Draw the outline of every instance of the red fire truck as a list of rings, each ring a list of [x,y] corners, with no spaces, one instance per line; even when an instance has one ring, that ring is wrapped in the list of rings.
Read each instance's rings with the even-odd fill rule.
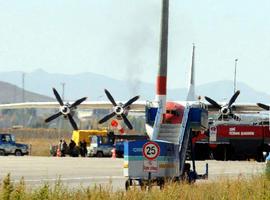
[[[195,133],[195,136],[193,138],[193,142],[195,151],[195,155],[197,159],[205,159],[228,160],[239,160],[254,159],[258,161],[264,161],[264,152],[266,153],[270,152],[270,126],[263,123],[253,124],[244,124],[236,121],[232,122],[217,121],[209,126],[209,130],[204,133]]]

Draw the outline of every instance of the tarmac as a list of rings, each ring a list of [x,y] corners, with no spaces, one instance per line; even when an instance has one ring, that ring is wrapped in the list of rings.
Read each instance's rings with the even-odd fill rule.
[[[52,185],[60,179],[64,185],[72,188],[99,185],[113,187],[114,190],[123,189],[127,178],[123,176],[123,159],[119,158],[105,158],[57,157],[43,157],[25,156],[21,157],[9,156],[2,156],[0,159],[1,163],[0,168],[0,175],[1,181],[9,172],[12,180],[15,183],[20,181],[21,177],[23,177],[27,186],[32,187],[37,187],[47,183]],[[265,169],[265,163],[259,163],[255,161],[220,161],[209,160],[205,161],[196,161],[196,169],[199,174],[205,173],[205,164],[208,163],[209,169],[209,180],[216,180],[220,178],[236,178],[240,176],[253,176],[262,173]]]

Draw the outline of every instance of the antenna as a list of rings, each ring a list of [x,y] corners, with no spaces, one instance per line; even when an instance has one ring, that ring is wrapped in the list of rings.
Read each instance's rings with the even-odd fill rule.
[[[22,102],[25,102],[25,74],[23,71],[22,76]]]
[[[61,83],[62,87],[62,99],[64,102],[65,98],[65,84],[66,86],[65,82],[63,82]]]
[[[234,94],[236,91],[236,71],[237,73],[236,68],[237,70],[237,64],[238,60],[236,57],[235,61],[235,65],[234,78]]]
[[[25,100],[25,74],[23,71],[22,76],[22,101],[24,104]],[[23,108],[22,113],[23,117],[22,115],[22,124],[24,128],[25,126],[25,108]]]

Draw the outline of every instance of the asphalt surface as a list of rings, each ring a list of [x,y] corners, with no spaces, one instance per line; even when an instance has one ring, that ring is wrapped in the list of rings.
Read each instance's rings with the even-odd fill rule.
[[[124,184],[126,179],[123,175],[123,159],[101,158],[84,158],[62,157],[38,157],[26,156],[22,157],[8,156],[0,157],[1,164],[0,167],[0,178],[3,179],[10,172],[13,182],[18,182],[23,176],[25,181],[26,185],[33,187],[39,186],[45,183],[53,184],[60,178],[64,184],[70,187],[86,186],[103,185],[101,186],[109,185],[116,189],[124,189]],[[215,180],[221,177],[229,177],[231,178],[241,176],[252,176],[263,172],[265,168],[265,163],[258,163],[254,161],[197,161],[196,166],[197,172],[201,174],[205,172],[205,164],[208,163],[209,169],[209,180]]]

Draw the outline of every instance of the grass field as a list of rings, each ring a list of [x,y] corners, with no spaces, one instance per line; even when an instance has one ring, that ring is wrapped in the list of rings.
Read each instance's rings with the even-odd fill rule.
[[[38,139],[32,138],[34,139],[17,139],[17,142],[27,144],[31,146],[30,154],[33,156],[50,156],[50,145],[56,145],[58,142],[59,141],[55,139],[37,138]]]
[[[266,200],[270,199],[270,181],[264,176],[260,176],[247,179],[241,178],[234,180],[221,180],[209,183],[196,183],[192,185],[180,183],[166,184],[163,190],[154,188],[150,191],[143,191],[139,189],[132,189],[126,192],[124,191],[114,191],[109,187],[103,187],[99,185],[91,188],[84,188],[72,189],[67,187],[62,184],[61,180],[57,181],[52,187],[46,184],[36,189],[26,188],[23,178],[18,184],[13,184],[10,180],[10,175],[7,175],[1,184],[0,195],[1,199],[6,200],[14,199],[19,200],[62,200],[62,199],[69,200],[94,200],[98,199],[102,200],[108,199],[123,200],[121,199],[134,200],[140,200],[147,199],[151,200],[156,199],[167,200],[195,199],[193,200],[218,199],[237,199],[242,200],[251,199]]]

